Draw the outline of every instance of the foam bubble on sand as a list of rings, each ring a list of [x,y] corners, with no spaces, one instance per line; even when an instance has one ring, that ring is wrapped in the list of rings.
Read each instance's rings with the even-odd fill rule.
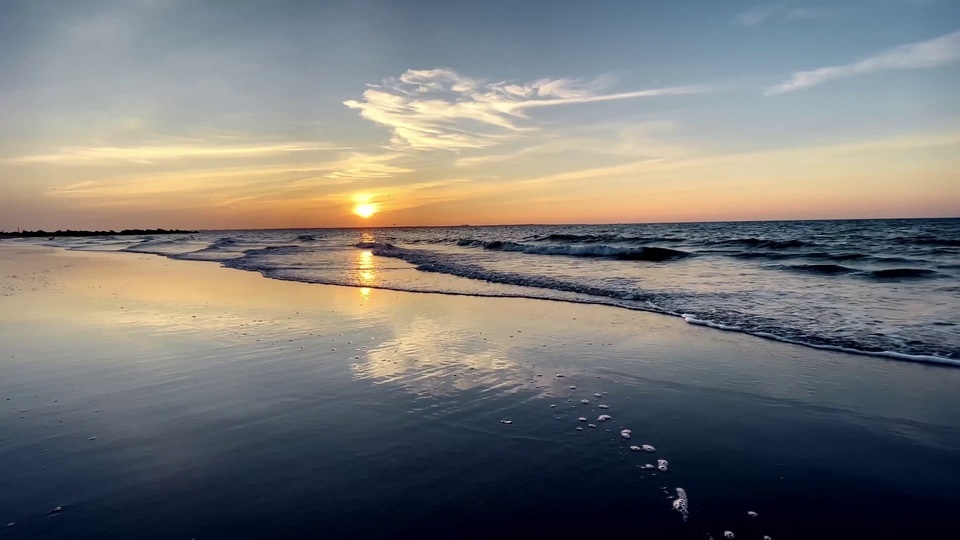
[[[581,427],[576,427],[576,430],[579,431],[583,431],[583,428]]]
[[[604,404],[600,404],[602,405],[598,405],[598,408],[603,409],[609,409],[609,406]]]
[[[589,404],[590,403],[589,400],[585,399],[583,399],[582,398],[581,403],[585,404]]]
[[[630,446],[630,450],[636,452],[640,452],[642,449],[640,447],[633,445],[635,446]]]
[[[651,470],[655,468],[655,466],[651,464],[647,463],[649,464],[645,464],[640,468],[647,470]]]
[[[734,533],[730,531],[724,531],[724,538],[727,539],[734,539],[735,537]]]
[[[764,535],[762,540],[772,540],[772,538],[770,536]]]
[[[591,423],[592,424],[588,424],[588,427],[594,429],[598,427],[596,425]]]
[[[566,376],[562,374],[561,374],[557,374],[556,377],[558,378],[562,378]]]
[[[683,521],[687,521],[688,515],[688,508],[689,504],[685,489],[678,487],[676,489],[677,497],[672,503],[675,510],[681,513]]]
[[[587,418],[585,417],[580,417],[577,419],[581,422],[587,422]]]
[[[651,453],[655,452],[656,450],[654,446],[647,444],[643,444],[642,447],[643,451]]]
[[[748,511],[747,514],[750,517],[758,517],[758,516],[757,512],[753,511]]]
[[[48,514],[57,514],[61,512],[62,512],[63,508],[62,506],[57,506],[48,512]]]
[[[597,420],[597,421],[602,422],[612,419],[612,417],[608,415],[600,415]]]
[[[570,388],[569,386],[570,390],[575,390],[578,388],[575,386],[570,386]]]
[[[510,420],[504,419],[500,421],[503,424],[512,424],[512,421]]]
[[[599,393],[595,393],[593,394],[595,398],[599,398],[598,399],[602,397],[603,396]]]
[[[623,438],[626,439],[630,439],[633,432],[629,429],[622,429],[620,433]]]
[[[550,408],[555,408],[557,405],[556,404],[552,404],[551,403]]]
[[[657,467],[659,471],[663,472],[667,472],[668,470],[668,464],[667,460],[659,459],[657,463]]]

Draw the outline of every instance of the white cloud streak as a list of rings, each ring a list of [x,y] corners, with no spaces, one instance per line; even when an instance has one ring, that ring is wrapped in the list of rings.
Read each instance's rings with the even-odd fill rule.
[[[749,10],[739,14],[734,18],[734,22],[741,26],[757,26],[775,15],[781,6],[765,6]]]
[[[782,83],[768,88],[764,94],[769,95],[781,94],[806,89],[832,81],[880,71],[922,69],[946,65],[960,60],[960,30],[933,39],[903,45],[875,54],[857,62],[843,65],[824,67],[812,70],[793,73],[789,79]]]
[[[586,84],[570,79],[543,79],[524,84],[508,81],[491,83],[463,76],[451,69],[409,70],[396,79],[390,79],[379,85],[371,85],[364,93],[362,99],[344,101],[347,107],[358,110],[363,118],[386,127],[392,131],[391,146],[395,149],[433,150],[455,150],[488,147],[536,130],[526,113],[528,109],[650,97],[693,94],[707,92],[706,87],[688,86],[606,94],[600,93],[597,84]]]
[[[60,149],[52,153],[25,156],[8,159],[10,163],[30,164],[99,165],[121,163],[138,163],[151,164],[158,161],[205,158],[226,158],[255,157],[313,151],[345,149],[328,145],[308,142],[290,142],[277,144],[235,145],[233,146],[196,144],[192,145],[148,145],[132,147],[76,147]]]
[[[782,2],[760,6],[738,14],[733,20],[734,24],[741,26],[750,27],[757,26],[774,19],[782,20],[823,19],[829,18],[834,15],[831,11],[821,8],[790,8],[786,2]]]

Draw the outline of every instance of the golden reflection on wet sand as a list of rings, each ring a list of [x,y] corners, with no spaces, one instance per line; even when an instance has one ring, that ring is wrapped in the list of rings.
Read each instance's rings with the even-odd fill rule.
[[[414,318],[402,326],[395,321],[393,329],[396,337],[386,340],[368,351],[352,368],[356,377],[398,384],[417,394],[443,395],[478,387],[497,388],[507,391],[535,387],[537,380],[533,364],[522,365],[510,359],[518,354],[511,355],[511,347],[482,340],[476,330],[449,320],[441,320],[440,316],[423,314]]]

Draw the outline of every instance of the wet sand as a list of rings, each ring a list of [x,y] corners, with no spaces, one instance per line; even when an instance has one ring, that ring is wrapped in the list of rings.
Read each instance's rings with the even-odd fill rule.
[[[960,410],[954,405],[960,370],[815,350],[694,326],[669,317],[605,307],[532,300],[459,297],[283,282],[203,263],[132,254],[75,252],[0,242],[0,528],[0,538],[220,538],[571,537],[622,533],[651,538],[719,538],[729,529],[739,538],[956,538],[952,512],[960,505]],[[667,473],[657,469],[658,459],[669,462]],[[680,487],[687,504],[674,504]]]

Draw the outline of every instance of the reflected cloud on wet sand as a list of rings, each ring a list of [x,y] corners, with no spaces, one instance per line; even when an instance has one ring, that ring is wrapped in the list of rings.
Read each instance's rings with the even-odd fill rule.
[[[362,360],[352,366],[355,377],[359,379],[374,379],[381,383],[399,384],[416,394],[447,395],[474,388],[498,389],[498,393],[535,389],[542,378],[538,379],[533,364],[523,365],[511,360],[510,356],[523,357],[519,352],[512,355],[509,348],[485,341],[475,330],[421,314],[404,326],[395,327],[396,337],[388,340],[368,351]]]

